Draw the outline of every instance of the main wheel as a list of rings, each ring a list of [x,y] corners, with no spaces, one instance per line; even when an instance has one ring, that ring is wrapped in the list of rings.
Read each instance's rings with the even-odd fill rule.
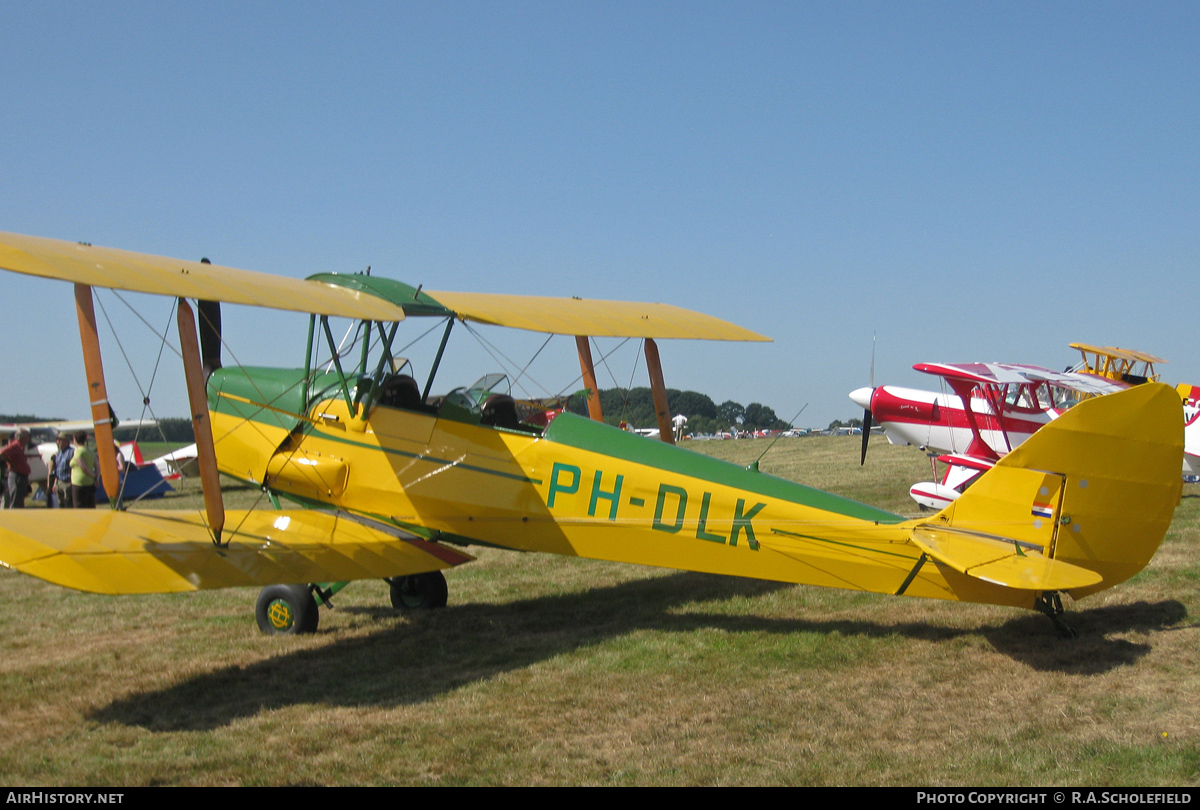
[[[256,616],[259,629],[266,634],[288,634],[313,633],[318,629],[319,613],[316,602],[308,585],[274,585],[263,588],[256,603]]]
[[[448,595],[448,587],[444,576],[440,570],[419,574],[394,578],[389,581],[391,587],[390,594],[392,607],[404,611],[438,608],[446,606]]]

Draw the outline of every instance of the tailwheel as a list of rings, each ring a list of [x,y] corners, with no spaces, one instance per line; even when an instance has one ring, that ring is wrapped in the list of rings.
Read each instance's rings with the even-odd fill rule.
[[[444,576],[440,570],[389,579],[391,603],[394,608],[405,611],[440,608],[446,606],[448,595],[448,587]]]
[[[259,628],[265,635],[313,633],[317,630],[319,619],[318,608],[310,586],[305,584],[274,585],[263,588],[256,603],[256,617]]]
[[[1035,609],[1047,616],[1053,623],[1060,637],[1064,639],[1074,639],[1078,637],[1078,630],[1064,623],[1061,618],[1064,611],[1059,592],[1044,592],[1038,596],[1035,605]]]

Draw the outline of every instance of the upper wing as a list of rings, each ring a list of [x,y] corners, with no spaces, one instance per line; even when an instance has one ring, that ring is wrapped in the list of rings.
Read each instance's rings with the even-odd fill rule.
[[[685,338],[715,340],[766,341],[770,339],[720,319],[666,304],[470,293],[422,292],[397,282],[365,276],[337,276],[325,273],[303,280],[209,264],[64,241],[0,232],[0,269],[95,286],[320,314],[385,321],[399,321],[409,314],[453,314],[461,319],[555,334],[652,338]]]
[[[0,232],[0,268],[26,274],[64,280],[87,285],[320,314],[385,321],[403,321],[404,313],[400,307],[370,294],[318,281],[301,280],[227,267],[64,241]]]
[[[1145,362],[1153,364],[1166,364],[1166,360],[1140,351],[1124,349],[1116,347],[1099,347],[1082,343],[1070,343],[1069,347],[1077,350],[1095,353],[1135,362]]]
[[[675,306],[653,303],[499,294],[425,291],[391,279],[360,274],[319,273],[309,278],[372,294],[402,307],[408,316],[441,316],[545,333],[609,337],[674,338],[738,341],[770,341],[766,337],[723,320]]]
[[[463,319],[509,327],[556,334],[640,338],[678,338],[733,341],[770,341],[767,337],[718,318],[667,304],[498,294],[444,292],[431,291],[427,294]]]
[[[1058,372],[1036,366],[1019,364],[991,363],[944,364],[938,363],[920,363],[913,366],[916,370],[950,379],[955,379],[984,384],[1003,385],[1007,384],[1026,385],[1033,383],[1048,382],[1054,386],[1090,394],[1104,394],[1113,393],[1131,387],[1126,383],[1080,372]]]
[[[6,510],[0,513],[0,565],[76,590],[113,594],[164,593],[217,588],[305,582],[322,582],[407,575],[451,567],[475,559],[469,555],[388,526],[335,513],[308,510],[227,512],[226,546],[215,548],[199,514],[179,511],[39,510]]]

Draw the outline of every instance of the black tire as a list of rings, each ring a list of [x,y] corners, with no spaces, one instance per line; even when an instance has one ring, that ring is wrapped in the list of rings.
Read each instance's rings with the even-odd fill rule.
[[[447,603],[448,595],[448,587],[444,576],[440,570],[425,573],[389,579],[391,603],[395,609],[405,611],[431,609],[444,607]]]
[[[260,630],[267,635],[313,633],[317,630],[319,620],[319,611],[309,585],[273,585],[266,587],[261,591],[256,604],[256,618]]]

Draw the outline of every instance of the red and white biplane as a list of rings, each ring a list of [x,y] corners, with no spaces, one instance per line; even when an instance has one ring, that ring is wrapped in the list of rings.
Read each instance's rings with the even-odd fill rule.
[[[1187,480],[1195,480],[1194,476],[1200,476],[1200,386],[1195,386],[1188,384],[1180,384],[1175,387],[1182,399],[1184,411],[1185,425],[1185,450],[1183,462],[1185,475],[1193,477]]]
[[[881,425],[891,444],[913,444],[931,453],[936,477],[938,461],[945,466],[939,482],[920,482],[910,489],[910,495],[923,507],[940,510],[956,498],[998,460],[1081,399],[1116,392],[1130,387],[1130,383],[1085,372],[1057,372],[1037,366],[999,363],[942,364],[924,363],[913,365],[916,370],[942,377],[954,394],[891,386],[865,387],[850,393],[850,399],[864,409],[863,457],[864,461],[871,421]]]

